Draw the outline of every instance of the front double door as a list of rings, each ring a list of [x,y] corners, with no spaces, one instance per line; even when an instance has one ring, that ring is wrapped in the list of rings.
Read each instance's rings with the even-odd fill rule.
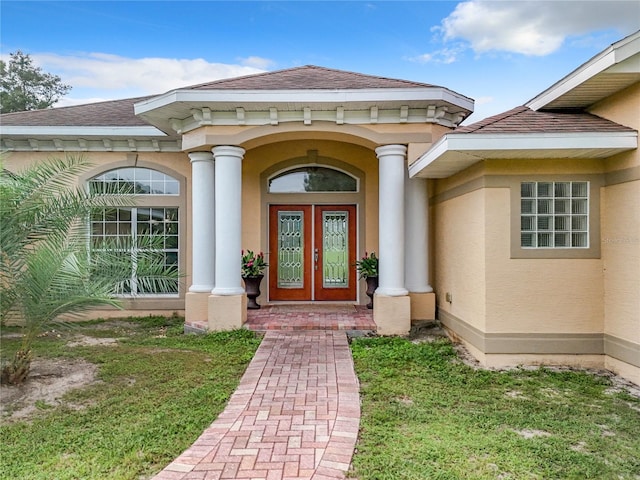
[[[357,274],[354,265],[356,258],[356,207],[352,205],[270,205],[269,217],[269,299],[276,301],[356,301]]]

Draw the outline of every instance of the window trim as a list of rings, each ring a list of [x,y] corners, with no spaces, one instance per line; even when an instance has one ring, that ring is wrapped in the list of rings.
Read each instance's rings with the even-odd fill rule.
[[[117,297],[122,301],[123,309],[156,311],[167,310],[179,311],[184,309],[185,296],[187,289],[185,280],[189,275],[190,270],[187,261],[188,242],[186,201],[187,197],[187,181],[185,176],[158,163],[138,160],[136,155],[127,155],[128,159],[119,161],[99,164],[79,177],[79,184],[86,188],[90,179],[103,173],[116,169],[138,167],[156,170],[171,176],[179,181],[180,194],[150,195],[141,194],[136,196],[136,208],[151,208],[155,207],[164,208],[178,208],[179,237],[178,268],[184,276],[180,279],[177,294],[148,294],[132,296],[126,295]],[[110,310],[112,307],[104,307]]]
[[[600,190],[603,185],[602,174],[565,174],[547,175],[519,175],[510,178],[511,206],[510,224],[511,240],[511,259],[593,259],[601,257],[600,227]],[[521,246],[521,186],[522,182],[588,182],[588,204],[589,208],[588,217],[588,247],[572,247],[530,248]]]
[[[360,192],[360,180],[358,177],[347,171],[338,167],[324,163],[313,163],[311,164],[300,164],[285,168],[277,171],[268,176],[266,182],[266,193],[272,195],[293,195],[297,194],[301,195],[314,194],[356,194]],[[277,192],[271,191],[270,186],[272,180],[291,173],[298,173],[295,171],[300,171],[309,168],[317,168],[335,171],[345,175],[349,177],[355,181],[355,190],[343,190],[333,191],[329,190],[307,191]]]

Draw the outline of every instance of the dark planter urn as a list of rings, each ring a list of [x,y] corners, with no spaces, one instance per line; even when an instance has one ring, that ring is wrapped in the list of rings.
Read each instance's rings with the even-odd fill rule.
[[[244,281],[245,285],[245,290],[248,298],[247,309],[259,309],[262,307],[256,302],[256,298],[260,295],[260,285],[264,275],[258,275],[254,276],[242,277]]]
[[[373,303],[373,299],[374,293],[378,286],[378,276],[370,276],[365,279],[367,286],[366,294],[370,298],[370,302],[366,305],[368,309],[374,309]]]

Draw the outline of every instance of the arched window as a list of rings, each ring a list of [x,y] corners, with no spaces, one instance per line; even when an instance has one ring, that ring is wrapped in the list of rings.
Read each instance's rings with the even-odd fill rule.
[[[306,166],[293,169],[277,174],[269,179],[268,188],[268,193],[315,193],[338,192],[358,192],[358,182],[356,178],[342,171],[331,168],[319,166]]]
[[[143,250],[160,256],[166,270],[171,271],[179,268],[180,230],[178,200],[180,189],[180,182],[171,176],[153,169],[137,167],[128,167],[107,171],[88,180],[89,188],[92,192],[113,195],[136,195],[135,205],[123,205],[120,201],[114,202],[114,206],[93,210],[91,217],[91,239],[93,248],[111,248],[123,255],[131,256],[132,272],[130,281],[126,284],[126,291],[133,295],[178,295],[178,282],[162,282],[142,285],[137,281],[135,268],[137,255]]]
[[[176,179],[164,173],[147,168],[135,167],[126,167],[108,171],[89,180],[89,186],[92,192],[98,193],[119,194],[154,195],[178,195],[180,191],[179,181]]]

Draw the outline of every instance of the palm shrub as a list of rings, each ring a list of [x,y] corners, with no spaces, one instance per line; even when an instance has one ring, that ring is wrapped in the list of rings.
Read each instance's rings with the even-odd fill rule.
[[[32,347],[34,338],[44,330],[96,307],[108,305],[120,307],[116,294],[126,292],[134,270],[138,283],[159,285],[177,282],[179,272],[167,270],[161,257],[154,251],[152,238],[132,239],[117,245],[100,245],[99,249],[91,248],[87,221],[92,209],[131,204],[136,200],[133,196],[123,195],[118,196],[91,192],[77,186],[77,177],[90,166],[83,158],[70,156],[63,159],[53,159],[33,165],[16,174],[0,167],[0,325],[17,324],[23,328],[22,343],[12,359],[2,366],[0,382],[16,384],[23,382],[28,375],[33,354]],[[122,254],[133,241],[147,243],[135,256]]]

